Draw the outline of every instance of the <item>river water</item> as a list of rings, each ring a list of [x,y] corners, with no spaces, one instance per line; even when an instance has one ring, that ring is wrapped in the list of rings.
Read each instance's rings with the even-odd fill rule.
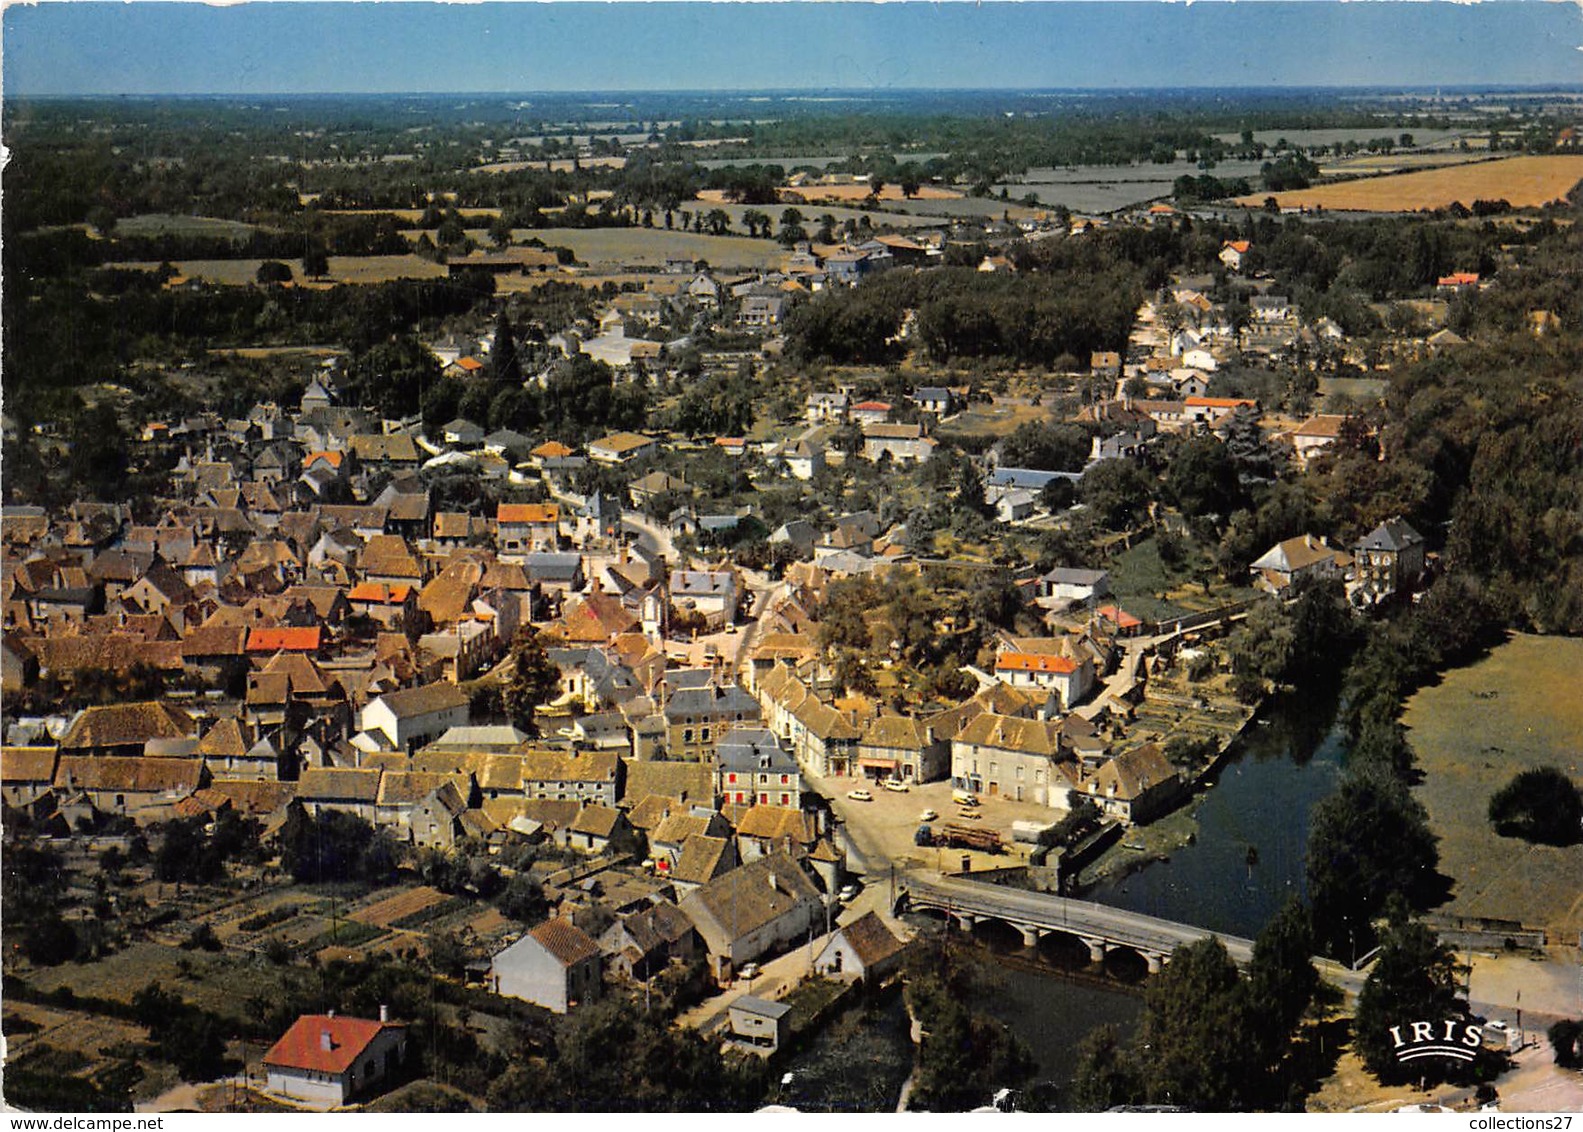
[[[1339,702],[1333,693],[1283,698],[1264,707],[1233,745],[1213,787],[1198,801],[1196,842],[1174,852],[1168,861],[1152,863],[1129,875],[1108,880],[1082,895],[1094,901],[1251,939],[1292,895],[1305,896],[1305,854],[1311,807],[1337,789],[1344,752],[1344,737],[1335,723]]]

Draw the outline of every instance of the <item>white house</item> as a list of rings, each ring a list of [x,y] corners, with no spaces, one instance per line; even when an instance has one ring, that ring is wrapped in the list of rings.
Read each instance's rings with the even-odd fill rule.
[[[383,733],[394,750],[408,750],[443,734],[449,729],[469,723],[469,698],[457,685],[443,682],[385,694],[376,698],[363,708],[360,719],[361,731]]]
[[[379,1021],[329,1014],[301,1016],[263,1057],[268,1092],[326,1109],[344,1104],[349,1100],[379,1091],[398,1076],[406,1055],[406,1025],[385,1020],[383,1007]]]
[[[600,953],[597,943],[567,919],[557,918],[546,922],[491,958],[490,983],[494,993],[534,1003],[558,1014],[567,1013],[574,1005],[596,999],[600,990]]]
[[[675,570],[669,577],[670,602],[678,609],[691,609],[703,616],[712,628],[734,623],[739,597],[736,578],[730,571],[709,571]]]
[[[782,458],[788,473],[799,480],[809,481],[825,468],[825,453],[822,445],[805,440],[800,440],[792,447],[783,451]]]
[[[869,911],[855,921],[837,930],[814,959],[814,970],[826,975],[867,980],[881,979],[899,966],[905,943],[895,936],[875,912]]]

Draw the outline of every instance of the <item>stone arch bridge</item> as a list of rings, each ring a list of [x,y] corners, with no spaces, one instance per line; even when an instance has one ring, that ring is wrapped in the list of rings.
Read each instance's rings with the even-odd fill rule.
[[[1219,938],[1233,960],[1243,966],[1250,961],[1254,944],[1249,940],[1090,902],[980,882],[910,875],[898,890],[897,909],[941,911],[965,931],[986,920],[1000,921],[1020,931],[1026,944],[1034,947],[1044,936],[1059,932],[1079,938],[1088,946],[1092,961],[1101,962],[1111,947],[1129,948],[1143,957],[1150,973],[1158,972],[1177,946],[1211,936]]]

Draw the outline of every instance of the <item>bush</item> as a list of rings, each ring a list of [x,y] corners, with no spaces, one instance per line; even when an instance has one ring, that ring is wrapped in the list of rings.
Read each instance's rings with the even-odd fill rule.
[[[1565,1068],[1583,1068],[1583,1021],[1568,1019],[1562,1019],[1553,1024],[1547,1031],[1547,1036],[1554,1052],[1556,1064]]]
[[[1566,774],[1554,768],[1545,767],[1523,771],[1491,798],[1488,810],[1489,819],[1501,836],[1518,837],[1530,842],[1560,846],[1575,844],[1583,839],[1583,798]]]

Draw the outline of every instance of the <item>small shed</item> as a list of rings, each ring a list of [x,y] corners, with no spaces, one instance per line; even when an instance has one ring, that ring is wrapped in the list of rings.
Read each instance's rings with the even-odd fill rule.
[[[780,1048],[790,1037],[789,1016],[792,1008],[788,1004],[774,1002],[746,994],[739,998],[728,1007],[732,1041],[738,1045],[767,1056]]]

